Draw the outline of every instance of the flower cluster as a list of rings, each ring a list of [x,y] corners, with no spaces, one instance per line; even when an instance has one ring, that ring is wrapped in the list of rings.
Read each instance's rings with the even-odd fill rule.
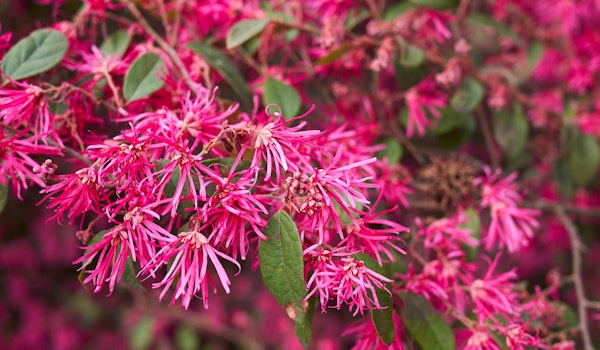
[[[25,37],[17,31],[0,34],[0,212],[8,195],[29,201],[32,186],[39,192],[36,204],[48,212],[46,223],[77,226],[81,256],[74,259],[82,282],[110,295],[123,283],[156,288],[159,301],[170,296],[170,304],[193,309],[197,298],[206,309],[225,294],[238,294],[237,281],[253,275],[246,270],[261,267],[265,285],[294,322],[300,341],[309,347],[313,311],[347,310],[360,321],[335,331],[356,337],[355,348],[427,348],[431,337],[467,349],[569,348],[580,341],[590,349],[592,340],[586,309],[599,308],[585,296],[583,253],[594,262],[598,252],[591,236],[586,251],[578,234],[597,224],[597,176],[600,165],[600,89],[595,83],[600,75],[600,6],[594,1],[432,1],[253,1],[86,0],[73,18],[66,17],[68,1],[37,2],[51,6],[54,23]],[[554,244],[552,252],[573,258],[571,266],[542,252]],[[579,305],[577,324],[572,324],[565,301]],[[415,320],[415,309],[436,327],[424,330],[422,320]],[[529,286],[521,282],[537,282],[553,266],[546,282]],[[577,301],[560,291],[573,287]],[[562,278],[561,269],[573,275]]]

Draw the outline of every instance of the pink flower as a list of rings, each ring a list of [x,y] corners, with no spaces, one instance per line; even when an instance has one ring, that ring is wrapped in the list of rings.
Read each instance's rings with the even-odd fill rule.
[[[178,237],[173,239],[158,252],[152,261],[143,268],[139,273],[154,273],[163,265],[172,261],[165,276],[161,282],[153,284],[153,288],[163,288],[159,298],[161,300],[175,281],[176,286],[170,305],[174,305],[176,300],[181,298],[181,305],[187,310],[193,296],[203,299],[204,307],[208,309],[208,288],[213,282],[208,272],[209,259],[215,269],[221,284],[226,293],[230,292],[230,280],[219,258],[225,259],[237,266],[239,271],[241,267],[237,261],[214,248],[206,237],[195,228],[190,231],[186,231],[179,233]]]
[[[170,145],[171,150],[170,161],[161,169],[155,172],[154,176],[161,176],[161,181],[156,185],[156,189],[164,198],[155,204],[166,204],[163,214],[170,211],[171,217],[175,217],[176,212],[182,199],[191,199],[194,205],[194,209],[198,209],[198,200],[206,200],[206,185],[204,180],[204,171],[206,168],[201,162],[201,157],[193,154],[187,143],[183,146],[176,144]],[[165,192],[166,185],[171,183],[175,183],[174,193],[170,194]]]
[[[273,172],[279,180],[282,170],[294,172],[298,170],[298,163],[309,164],[309,160],[306,154],[301,153],[305,145],[322,133],[317,130],[312,130],[300,131],[306,124],[305,120],[292,127],[287,126],[305,117],[314,109],[311,109],[305,114],[301,116],[287,120],[278,111],[272,114],[273,120],[262,122],[255,126],[251,125],[241,126],[236,127],[239,133],[248,133],[249,140],[247,144],[254,152],[252,166],[261,166],[264,160],[266,169],[265,180],[270,178]]]
[[[456,336],[459,348],[467,350],[501,350],[501,348],[497,345],[492,336],[489,332],[486,326],[482,325],[474,329],[468,329],[459,331]]]
[[[515,252],[528,245],[530,240],[534,235],[533,229],[538,227],[539,224],[536,218],[539,214],[539,210],[519,208],[517,204],[521,201],[522,197],[517,191],[514,181],[517,176],[516,172],[511,174],[505,178],[500,178],[500,170],[498,169],[493,174],[489,167],[484,167],[484,175],[474,180],[473,185],[482,185],[482,196],[481,207],[486,208],[490,208],[492,219],[484,239],[486,249],[490,250],[497,245],[501,247],[506,246],[510,252]]]
[[[352,174],[364,165],[372,163],[377,159],[371,158],[337,168],[331,165],[326,169],[313,168],[314,173],[309,176],[297,172],[291,177],[287,177],[285,187],[286,191],[285,202],[292,210],[298,212],[297,219],[300,227],[306,227],[309,231],[318,233],[319,244],[330,239],[327,228],[332,227],[342,238],[344,237],[340,215],[344,212],[348,218],[354,218],[350,208],[356,209],[360,206],[369,204],[369,201],[360,190],[376,186],[367,182],[371,177],[359,177]],[[339,153],[331,164],[336,164]]]
[[[51,219],[57,219],[60,223],[65,212],[69,218],[70,225],[75,219],[90,210],[100,214],[100,203],[104,198],[106,194],[98,182],[98,172],[96,168],[89,167],[78,170],[74,174],[57,176],[55,177],[64,179],[63,180],[40,191],[47,194],[42,201],[49,201],[47,208],[54,208],[55,214]]]
[[[446,103],[445,95],[438,90],[432,75],[422,81],[417,85],[406,92],[406,102],[408,109],[408,121],[406,133],[407,137],[412,137],[416,126],[419,137],[425,135],[425,128],[432,124],[429,120],[426,111],[436,118],[440,118],[441,114],[437,108],[445,107]]]
[[[156,253],[156,249],[165,239],[169,239],[173,236],[162,227],[154,222],[153,219],[160,219],[159,215],[147,207],[143,207],[135,206],[123,216],[123,221],[122,225],[133,243],[135,249],[131,251],[132,258],[134,262],[139,260],[140,265],[144,266],[150,262],[154,257]]]
[[[380,217],[396,210],[397,206],[392,208],[378,212],[373,212],[378,203],[377,201],[369,212],[355,211],[361,217],[349,223],[346,227],[346,238],[339,242],[339,246],[345,246],[347,250],[362,251],[376,258],[379,265],[383,264],[381,253],[385,254],[389,261],[395,261],[393,251],[402,254],[406,253],[395,244],[404,242],[397,236],[401,232],[408,232],[410,229],[392,221],[381,218]]]
[[[475,279],[469,278],[465,279],[465,283],[469,285],[469,291],[472,299],[475,304],[475,313],[482,318],[489,318],[495,320],[497,315],[501,315],[506,317],[518,315],[520,308],[514,290],[514,281],[518,278],[514,270],[498,274],[494,273],[501,255],[499,253],[492,263],[490,260],[490,265],[484,277],[480,279]]]
[[[12,89],[0,89],[0,105],[3,107],[0,110],[0,119],[2,122],[15,128],[25,124],[29,123],[37,109],[41,100],[42,100],[44,92],[40,87],[22,82],[12,82],[21,89],[14,90]]]
[[[34,169],[39,170],[39,164],[32,159],[29,155],[38,154],[60,154],[54,147],[39,145],[37,143],[39,136],[26,137],[24,132],[18,132],[9,136],[4,133],[4,128],[0,127],[0,184],[7,184],[8,180],[11,179],[13,191],[17,194],[19,199],[22,199],[21,194],[21,189],[27,189],[30,181],[35,183],[41,187],[46,187],[45,182],[34,171]]]
[[[394,276],[405,282],[403,289],[412,292],[412,293],[421,295],[431,302],[434,303],[439,303],[439,300],[449,300],[449,297],[445,289],[438,282],[438,276],[433,276],[423,273],[415,274],[415,268],[413,263],[409,263],[407,274],[398,274]]]
[[[444,249],[455,250],[461,250],[461,243],[474,248],[480,242],[472,236],[472,233],[470,229],[459,228],[467,221],[463,211],[459,211],[453,218],[444,218],[436,220],[426,225],[420,217],[415,220],[419,231],[416,233],[424,238],[424,247],[428,249],[433,249],[437,247]]]
[[[109,296],[113,292],[115,284],[121,280],[127,260],[134,248],[133,243],[125,228],[120,225],[116,225],[104,235],[98,242],[86,247],[81,247],[87,251],[84,255],[73,262],[74,264],[83,263],[81,269],[85,269],[97,258],[98,260],[94,269],[90,271],[86,270],[89,275],[84,279],[84,283],[89,283],[91,280],[96,287],[94,291],[97,293],[102,290],[104,283],[109,282]]]
[[[340,247],[333,250],[325,249],[318,245],[314,245],[304,250],[303,255],[306,262],[304,271],[306,276],[311,270],[313,271],[307,281],[308,294],[305,299],[307,300],[314,295],[318,293],[322,312],[326,312],[329,301],[331,299],[332,279],[336,274],[339,269],[339,258],[342,257],[352,255],[352,253],[345,252]]]
[[[215,192],[208,198],[200,211],[203,219],[207,223],[204,227],[207,232],[211,232],[208,238],[216,245],[231,249],[232,256],[236,260],[238,251],[244,261],[249,248],[248,235],[252,232],[261,239],[268,239],[261,231],[266,225],[266,220],[260,216],[268,214],[264,198],[250,193],[259,168],[251,167],[246,170],[235,172],[238,166],[245,149],[244,147],[240,152],[236,160],[225,177],[221,176],[218,168],[205,170],[207,176],[216,186]]]
[[[342,264],[333,278],[333,293],[337,301],[336,308],[341,309],[342,302],[348,304],[350,310],[355,309],[353,315],[356,316],[359,312],[362,316],[365,310],[369,310],[376,309],[380,310],[385,308],[381,306],[377,297],[377,289],[382,289],[389,293],[391,293],[383,283],[392,283],[392,280],[366,267],[362,261],[347,257],[342,259]]]
[[[348,304],[351,312],[354,308],[354,315],[364,314],[364,310],[382,309],[376,294],[377,289],[382,289],[390,293],[384,283],[390,283],[392,280],[364,266],[364,262],[350,257],[356,253],[345,251],[341,247],[333,250],[324,249],[319,245],[315,245],[306,249],[303,253],[307,262],[305,271],[314,270],[307,282],[307,287],[309,291],[306,300],[318,293],[321,304],[322,312],[326,311],[329,300],[334,299],[336,303],[336,308],[340,309],[342,304]]]

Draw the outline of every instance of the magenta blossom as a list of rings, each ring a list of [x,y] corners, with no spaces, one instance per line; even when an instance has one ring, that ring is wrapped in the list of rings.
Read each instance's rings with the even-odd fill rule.
[[[435,118],[440,118],[442,113],[437,109],[446,106],[446,97],[439,91],[432,75],[408,91],[405,98],[408,109],[408,120],[406,132],[407,137],[412,137],[416,128],[418,135],[423,137],[426,128],[432,124],[427,115],[426,110]]]
[[[219,258],[225,259],[235,265],[240,271],[241,267],[236,260],[218,251],[209,241],[205,235],[193,229],[179,233],[177,238],[172,238],[156,255],[149,264],[142,268],[141,273],[153,273],[165,264],[172,261],[165,276],[161,282],[153,284],[153,288],[163,288],[159,298],[162,299],[176,281],[176,287],[170,304],[174,305],[176,300],[181,298],[181,304],[186,310],[189,306],[192,297],[199,297],[204,301],[204,308],[208,308],[208,292],[209,284],[216,291],[208,271],[209,260],[215,269],[221,284],[226,293],[230,292],[230,280]]]
[[[84,255],[73,262],[74,264],[83,263],[82,267],[88,275],[84,280],[84,284],[92,281],[95,286],[96,293],[102,290],[104,283],[109,282],[109,296],[113,291],[116,283],[121,281],[127,260],[135,248],[130,236],[125,228],[120,225],[117,225],[107,232],[104,235],[98,242],[86,247],[81,247],[87,251]],[[85,269],[97,258],[98,258],[94,269],[90,271]]]
[[[533,229],[538,227],[539,224],[536,218],[539,214],[539,210],[519,208],[517,205],[521,201],[522,197],[517,191],[514,181],[518,175],[515,173],[510,174],[507,178],[500,178],[500,170],[496,170],[493,174],[490,168],[484,167],[484,176],[475,179],[473,184],[482,186],[483,197],[481,203],[481,207],[491,209],[491,222],[487,231],[487,235],[484,239],[486,249],[490,250],[497,245],[501,247],[506,246],[510,252],[515,252],[528,245],[530,240],[534,235]]]
[[[100,214],[100,203],[106,195],[104,189],[99,185],[97,168],[89,167],[78,170],[74,174],[57,176],[55,177],[63,180],[44,189],[40,192],[48,195],[43,199],[49,202],[47,208],[54,208],[55,214],[51,219],[56,219],[60,222],[66,212],[69,219],[69,223],[73,223],[74,219],[82,215],[91,210]]]

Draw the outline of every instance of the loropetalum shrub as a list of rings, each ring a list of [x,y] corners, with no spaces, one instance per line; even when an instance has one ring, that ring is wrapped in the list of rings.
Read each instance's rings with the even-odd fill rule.
[[[264,284],[288,315],[301,343],[310,347],[313,318],[347,309],[357,322],[341,333],[355,337],[355,348],[434,349],[592,349],[597,293],[585,287],[584,240],[594,249],[594,235],[585,233],[598,222],[597,172],[600,161],[600,109],[598,84],[600,65],[600,6],[597,1],[460,1],[450,0],[368,1],[83,1],[78,11],[70,15],[71,1],[38,1],[52,7],[54,24],[31,30],[29,36],[12,41],[10,32],[0,33],[2,84],[0,91],[0,208],[9,194],[21,199],[26,191],[39,191],[44,197],[38,204],[53,213],[48,221],[78,227],[82,256],[74,261],[82,282],[109,296],[120,284],[161,290],[158,299],[185,310],[198,303],[208,309],[213,293],[244,294],[233,282],[250,269],[260,268]],[[571,252],[567,269],[552,269],[552,245]]]

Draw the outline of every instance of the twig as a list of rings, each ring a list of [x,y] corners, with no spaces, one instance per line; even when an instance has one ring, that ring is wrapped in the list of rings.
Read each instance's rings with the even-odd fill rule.
[[[198,93],[198,88],[175,50],[157,33],[145,19],[134,3],[124,0],[124,3],[139,23],[144,29],[158,44],[168,55],[173,61],[186,84],[194,93]]]
[[[479,120],[481,128],[483,133],[484,139],[488,153],[490,157],[491,164],[494,169],[498,168],[500,163],[500,158],[495,148],[493,134],[492,129],[488,121],[480,110],[476,115],[478,120]]]
[[[596,216],[600,217],[600,207],[590,208],[583,208],[570,204],[561,204],[553,203],[541,200],[530,202],[523,202],[521,206],[525,207],[537,209],[544,211],[551,212],[555,211],[557,207],[562,207],[563,210],[570,213],[585,216]]]
[[[411,154],[419,164],[425,164],[425,158],[419,149],[412,144],[406,137],[395,123],[392,122],[388,124],[389,130],[392,134]]]
[[[584,247],[578,235],[577,229],[564,210],[560,205],[555,208],[555,213],[567,231],[569,235],[571,243],[571,249],[573,257],[573,270],[574,286],[577,298],[579,322],[579,329],[581,333],[585,350],[593,350],[593,345],[587,320],[586,306],[588,302],[585,295],[584,285],[582,275],[582,257],[581,255]]]

